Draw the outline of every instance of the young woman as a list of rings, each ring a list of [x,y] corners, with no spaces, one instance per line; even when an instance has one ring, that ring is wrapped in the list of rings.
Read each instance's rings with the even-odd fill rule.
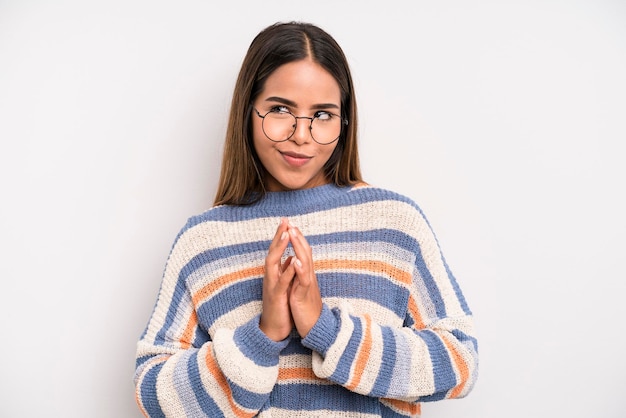
[[[346,58],[334,39],[315,25],[288,22],[267,27],[252,42],[236,81],[215,207],[190,219],[176,238],[168,259],[156,307],[138,344],[135,380],[138,406],[149,417],[271,417],[358,416],[419,417],[420,402],[462,397],[470,391],[477,377],[477,348],[471,313],[420,208],[409,198],[365,184],[361,179],[357,149],[357,113],[352,81]]]

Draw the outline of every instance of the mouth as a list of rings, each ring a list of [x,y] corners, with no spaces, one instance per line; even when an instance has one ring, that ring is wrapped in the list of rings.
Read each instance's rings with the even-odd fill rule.
[[[312,157],[306,155],[293,152],[280,152],[284,160],[291,166],[296,167],[300,167],[310,161]]]

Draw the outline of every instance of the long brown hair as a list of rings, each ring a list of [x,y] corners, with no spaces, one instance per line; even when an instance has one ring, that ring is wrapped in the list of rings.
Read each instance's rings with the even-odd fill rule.
[[[219,205],[226,204],[241,205],[253,203],[263,197],[266,191],[263,182],[265,170],[257,155],[252,142],[251,115],[251,104],[261,92],[268,77],[279,67],[287,63],[309,58],[320,65],[336,79],[340,88],[342,117],[348,120],[348,124],[342,131],[335,150],[323,168],[328,180],[339,186],[346,186],[362,182],[357,147],[357,108],[352,79],[347,60],[341,48],[331,36],[319,27],[308,23],[296,22],[288,23],[277,23],[266,28],[255,37],[246,54],[235,85],[224,147],[220,178],[214,204]]]

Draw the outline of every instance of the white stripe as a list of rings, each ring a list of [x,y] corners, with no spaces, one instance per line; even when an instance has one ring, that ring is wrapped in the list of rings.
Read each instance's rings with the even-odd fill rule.
[[[259,418],[318,418],[322,417],[343,418],[380,418],[380,415],[376,414],[369,414],[361,412],[332,410],[328,409],[304,410],[294,410],[271,407],[258,415]]]
[[[349,317],[350,311],[350,305],[343,303],[340,307],[341,313],[341,319],[342,325],[337,336],[335,341],[326,353],[326,357],[322,358],[320,354],[314,351],[312,354],[312,364],[314,372],[318,377],[327,378],[331,376],[335,370],[343,353],[344,348],[347,346],[354,330],[354,325],[352,321]]]
[[[380,241],[357,241],[355,242],[344,242],[319,244],[313,247],[313,253],[323,254],[325,259],[346,259],[358,261],[370,261],[389,262],[390,256],[398,263],[395,267],[401,270],[409,272],[412,270],[415,257],[413,253],[391,243]]]
[[[265,367],[257,364],[241,352],[234,341],[234,331],[229,329],[221,328],[216,331],[213,344],[216,358],[219,365],[224,374],[237,385],[251,392],[262,394],[270,393],[275,385],[278,375],[278,366]]]
[[[337,297],[324,298],[324,303],[331,309],[350,304],[350,314],[357,316],[368,314],[372,317],[373,321],[379,324],[396,328],[401,328],[405,318],[399,316],[392,310],[369,299]]]
[[[383,363],[383,338],[381,328],[372,320],[370,329],[372,334],[371,337],[372,344],[366,364],[355,392],[366,394],[371,392],[373,388]],[[363,335],[365,335],[367,323],[364,319],[362,322],[363,328]],[[357,354],[357,359],[361,352],[361,345]]]
[[[266,251],[252,253],[235,255],[231,257],[216,259],[202,266],[187,277],[186,281],[191,290],[192,295],[194,295],[213,280],[243,270],[259,267],[264,265],[266,255]]]
[[[406,392],[398,394],[408,400],[412,400],[419,396],[431,395],[435,390],[433,367],[428,346],[425,341],[420,338],[410,329],[403,329],[398,337],[396,341],[396,353],[397,359],[402,358],[405,351],[409,353],[410,359],[409,363],[403,365],[401,361],[396,360],[396,368],[394,370],[394,379],[396,376],[408,379],[408,382],[400,382],[398,386],[406,388]],[[398,371],[401,374],[397,375]]]
[[[182,352],[169,358],[167,362],[164,363],[163,367],[158,375],[156,387],[158,400],[163,412],[166,416],[185,416],[185,406],[179,396],[177,388],[174,381],[174,374],[177,363],[183,357],[185,357],[186,352]]]
[[[312,369],[312,360],[311,355],[299,354],[281,355],[279,362],[279,369],[288,369],[299,368]],[[306,378],[292,378],[280,380],[278,384],[283,384],[287,383],[292,384],[310,384],[312,383],[318,385],[333,385],[334,383],[328,380],[320,380],[316,379],[314,380]]]
[[[212,338],[218,329],[223,328],[234,330],[240,326],[249,322],[253,318],[261,313],[262,301],[253,301],[246,304],[240,305],[231,309],[217,319],[215,321],[208,331]]]

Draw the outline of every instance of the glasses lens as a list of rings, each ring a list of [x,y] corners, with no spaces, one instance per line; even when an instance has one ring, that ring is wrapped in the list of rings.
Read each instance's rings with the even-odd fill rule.
[[[285,112],[270,112],[263,118],[263,130],[267,137],[273,141],[280,142],[284,141],[290,138],[295,131],[296,123],[296,119],[292,114]]]
[[[335,141],[339,136],[341,132],[341,126],[342,122],[341,117],[330,113],[322,112],[316,115],[311,126],[311,135],[315,141],[321,144],[329,144]]]

